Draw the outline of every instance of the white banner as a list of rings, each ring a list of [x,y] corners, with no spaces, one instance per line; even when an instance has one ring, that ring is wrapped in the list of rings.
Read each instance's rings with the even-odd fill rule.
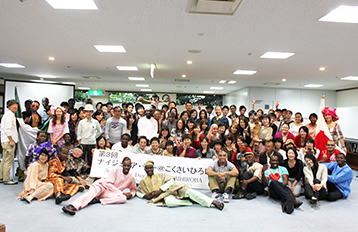
[[[137,183],[146,176],[146,172],[144,170],[144,164],[149,160],[154,160],[154,173],[165,173],[174,177],[176,181],[180,182],[192,188],[201,189],[209,189],[208,182],[208,177],[205,173],[206,168],[214,161],[211,159],[197,159],[178,157],[172,157],[132,153],[128,152],[122,152],[110,150],[94,150],[92,166],[90,176],[93,177],[107,177],[108,174],[113,167],[120,166],[124,157],[128,156],[132,162],[132,167],[130,172],[135,178]]]

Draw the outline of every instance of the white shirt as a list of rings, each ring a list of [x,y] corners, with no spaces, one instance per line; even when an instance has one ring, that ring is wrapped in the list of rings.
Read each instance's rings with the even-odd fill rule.
[[[117,143],[112,146],[112,150],[123,152],[132,152],[133,150],[132,145],[131,147],[128,143],[128,146],[125,148],[122,147],[121,142],[119,142]]]
[[[108,139],[111,144],[116,143],[120,142],[120,141],[122,134],[126,133],[127,129],[127,122],[122,118],[116,119],[113,117],[112,117],[107,120],[105,128],[105,135],[106,139]]]
[[[1,120],[1,141],[2,143],[11,141],[7,138],[11,136],[15,143],[19,142],[18,141],[18,134],[16,126],[16,119],[15,115],[11,110],[7,109]]]
[[[80,140],[81,140],[81,144],[88,145],[92,145],[96,144],[96,138],[100,136],[101,134],[101,129],[98,121],[94,119],[90,118],[92,119],[89,121],[88,121],[87,117],[79,122],[77,133],[77,139]]]
[[[145,118],[147,117],[143,117],[139,119],[138,124],[138,135],[141,136],[147,136],[145,137],[149,140],[154,137],[157,136],[158,128],[158,124],[156,120],[152,117],[149,119]]]

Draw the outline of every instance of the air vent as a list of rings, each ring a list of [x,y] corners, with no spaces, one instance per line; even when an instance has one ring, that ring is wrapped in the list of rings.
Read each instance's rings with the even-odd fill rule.
[[[96,76],[82,76],[82,78],[87,79],[95,80],[102,79],[100,77]]]
[[[264,82],[266,83],[262,83],[262,85],[269,86],[277,86],[281,84],[282,83],[270,82]]]
[[[234,14],[236,10],[243,0],[188,0],[187,11],[189,13],[197,13],[210,14],[214,14],[233,15]]]
[[[190,82],[190,79],[174,79],[174,82]]]

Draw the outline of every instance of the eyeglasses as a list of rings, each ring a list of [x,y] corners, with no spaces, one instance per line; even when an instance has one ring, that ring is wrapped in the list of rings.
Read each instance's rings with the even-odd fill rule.
[[[335,146],[335,144],[327,144],[327,146]]]

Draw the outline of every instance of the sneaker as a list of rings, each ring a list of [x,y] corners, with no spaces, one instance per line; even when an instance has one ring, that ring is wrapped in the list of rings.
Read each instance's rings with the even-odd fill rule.
[[[247,198],[245,199],[251,200],[255,198],[256,198],[257,194],[258,193],[255,192],[251,193],[247,193],[245,197]]]
[[[292,214],[293,210],[294,212],[294,207],[295,197],[293,195],[289,195],[287,198],[287,204],[285,210],[286,213],[288,214]]]
[[[10,181],[6,181],[5,180],[4,185],[15,185],[19,183],[16,181],[11,180]]]
[[[211,198],[215,200],[219,199],[219,194],[217,192],[213,192]]]
[[[296,200],[295,200],[294,204],[294,208],[298,208],[304,203],[302,201]]]
[[[227,203],[230,202],[230,198],[229,194],[225,192],[224,194],[223,192],[222,199],[223,197],[223,202]]]

